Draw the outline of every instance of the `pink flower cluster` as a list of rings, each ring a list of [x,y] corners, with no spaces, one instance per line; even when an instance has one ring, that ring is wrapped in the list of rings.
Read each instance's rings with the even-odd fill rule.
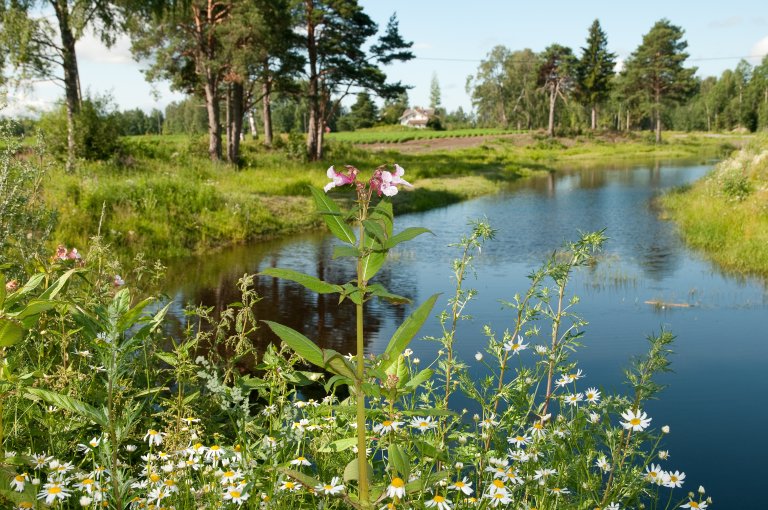
[[[80,263],[82,262],[82,258],[80,254],[76,248],[69,250],[63,245],[58,245],[56,252],[53,258],[54,261],[60,260],[62,261],[71,260]]]
[[[405,172],[403,168],[395,163],[393,173],[385,169],[387,166],[382,166],[376,169],[368,184],[371,190],[376,192],[379,197],[383,195],[391,197],[398,193],[398,185],[412,187],[412,185],[402,178]],[[327,171],[327,176],[332,180],[323,188],[326,193],[335,187],[350,184],[355,184],[359,170],[353,166],[347,165],[347,173],[337,172],[332,165]],[[356,183],[360,188],[365,186],[361,183]]]

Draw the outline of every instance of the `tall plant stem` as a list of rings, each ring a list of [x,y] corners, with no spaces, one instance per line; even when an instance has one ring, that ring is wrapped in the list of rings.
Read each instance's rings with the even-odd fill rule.
[[[565,290],[565,283],[559,285],[557,312],[553,319],[552,330],[552,340],[548,370],[546,396],[542,412],[542,417],[547,414],[548,407],[552,394],[552,386],[554,371],[556,360],[556,350],[558,346],[559,328],[562,317],[562,306]]]
[[[357,284],[360,291],[360,301],[356,305],[356,372],[355,383],[356,405],[358,477],[359,497],[361,507],[366,510],[370,508],[368,478],[366,443],[366,427],[365,396],[363,390],[363,383],[365,375],[364,340],[364,323],[363,318],[365,290],[366,283],[363,279],[364,275],[362,263],[362,258],[358,258],[357,267]],[[362,250],[364,246],[365,234],[362,221],[367,218],[367,203],[364,199],[360,201],[359,246]]]

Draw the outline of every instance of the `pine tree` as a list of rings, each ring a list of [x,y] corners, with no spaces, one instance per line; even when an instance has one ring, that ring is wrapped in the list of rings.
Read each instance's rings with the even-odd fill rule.
[[[595,19],[590,28],[586,47],[581,48],[582,55],[577,68],[578,96],[582,104],[591,109],[591,129],[597,129],[597,107],[608,99],[615,66],[616,54],[609,52],[607,48],[607,37],[600,25],[599,20]]]
[[[642,98],[651,109],[655,126],[656,142],[660,144],[662,125],[661,121],[662,109],[682,101],[694,90],[695,85],[694,74],[697,68],[687,68],[683,67],[688,55],[685,51],[687,44],[683,39],[684,29],[674,25],[669,20],[663,19],[656,23],[644,37],[642,43],[627,60],[625,70],[628,86]]]
[[[437,74],[433,73],[430,86],[430,107],[437,113],[437,109],[441,107],[441,92]]]
[[[570,48],[557,44],[553,44],[546,48],[541,57],[542,61],[539,70],[539,83],[549,96],[548,136],[554,137],[554,130],[555,109],[558,96],[564,100],[573,87],[575,69],[577,61]]]

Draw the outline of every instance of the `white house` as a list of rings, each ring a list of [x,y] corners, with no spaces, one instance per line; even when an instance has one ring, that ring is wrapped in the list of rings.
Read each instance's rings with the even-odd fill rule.
[[[434,115],[434,109],[427,108],[414,107],[405,110],[401,117],[399,118],[400,124],[404,126],[413,127],[421,129],[426,128],[429,118]]]

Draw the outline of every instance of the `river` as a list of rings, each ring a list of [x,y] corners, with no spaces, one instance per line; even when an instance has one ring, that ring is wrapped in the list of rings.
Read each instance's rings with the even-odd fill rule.
[[[475,260],[477,275],[468,282],[479,294],[466,310],[474,319],[461,323],[457,343],[460,356],[473,365],[475,353],[482,348],[484,323],[500,333],[513,324],[513,316],[499,302],[527,289],[527,275],[565,240],[576,240],[578,232],[605,229],[609,240],[598,265],[575,273],[569,292],[582,298],[576,310],[588,322],[582,348],[575,356],[586,375],[585,385],[626,392],[622,371],[631,357],[645,353],[647,336],[664,328],[676,335],[671,372],[658,379],[669,386],[658,400],[644,405],[655,426],[670,425],[664,445],[672,455],[661,467],[687,472],[685,490],[694,491],[703,484],[719,508],[762,507],[759,488],[766,474],[763,460],[768,454],[763,428],[768,421],[768,409],[759,403],[768,392],[768,382],[762,373],[768,354],[766,326],[768,298],[765,282],[726,274],[682,243],[672,223],[660,220],[652,199],[664,189],[695,181],[705,175],[710,165],[657,163],[584,170],[564,170],[556,174],[522,180],[494,195],[430,211],[396,218],[395,231],[410,226],[424,226],[434,232],[400,246],[378,279],[394,293],[405,295],[419,303],[435,292],[452,293],[451,262],[459,253],[449,246],[469,231],[468,220],[485,217],[499,232]],[[169,266],[168,294],[180,305],[188,301],[219,307],[239,300],[234,284],[241,275],[272,266],[300,270],[338,283],[353,279],[354,271],[348,259],[330,260],[334,239],[326,234],[307,234],[183,261]],[[337,298],[310,294],[293,284],[260,277],[256,287],[263,299],[256,310],[260,318],[286,323],[344,354],[353,351],[354,307],[336,305]],[[409,308],[372,303],[366,314],[367,352],[381,352]],[[435,344],[414,340],[415,355],[428,362],[434,356]],[[439,335],[436,318],[425,325],[422,334]],[[653,301],[686,306],[655,306],[646,302]]]

